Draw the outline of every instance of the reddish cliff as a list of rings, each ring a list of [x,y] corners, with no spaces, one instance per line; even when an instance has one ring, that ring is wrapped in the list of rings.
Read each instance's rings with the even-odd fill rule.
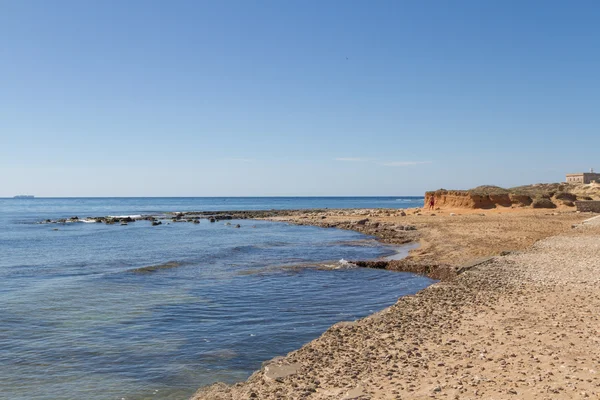
[[[469,190],[448,190],[442,189],[425,193],[425,206],[427,207],[433,195],[436,207],[457,208],[486,209],[505,207],[554,208],[558,206],[574,207],[574,200],[588,200],[592,198],[582,194],[580,186],[561,183],[554,184],[538,184],[507,189],[495,186],[482,186]]]

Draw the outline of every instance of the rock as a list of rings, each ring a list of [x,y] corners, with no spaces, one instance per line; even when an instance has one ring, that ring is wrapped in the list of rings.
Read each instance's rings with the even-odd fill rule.
[[[209,222],[213,223],[217,221],[216,220],[214,217],[211,217],[209,220]]]
[[[194,224],[198,224],[201,222],[197,219],[194,219],[193,222]]]
[[[531,208],[556,208],[556,206],[550,199],[546,198],[536,198],[533,202],[531,206],[533,207]]]
[[[572,202],[577,200],[577,196],[574,194],[566,192],[559,192],[555,194],[555,199],[559,200],[563,200]]]
[[[573,201],[563,201],[562,204],[569,207],[574,207],[575,205]]]
[[[400,216],[405,217],[407,215],[406,212],[402,211],[400,212]]]
[[[369,220],[367,217],[366,219],[362,219],[356,222],[356,225],[365,225]]]
[[[275,363],[271,363],[264,367],[264,371],[263,376],[268,380],[274,380],[278,381],[284,378],[297,373],[300,369],[300,364],[296,363],[290,364],[284,364],[278,365]]]
[[[162,222],[160,221],[152,221],[152,226],[157,226],[162,224]]]

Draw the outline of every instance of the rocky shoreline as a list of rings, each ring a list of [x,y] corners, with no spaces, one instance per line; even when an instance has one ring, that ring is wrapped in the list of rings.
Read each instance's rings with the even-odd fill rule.
[[[288,355],[268,361],[245,382],[232,385],[218,383],[199,389],[192,400],[283,399],[507,399],[551,399],[600,398],[600,348],[598,344],[600,297],[600,219],[568,210],[503,209],[493,210],[437,209],[433,211],[413,210],[308,210],[171,213],[161,216],[167,223],[240,219],[265,219],[290,223],[359,231],[391,244],[416,243],[420,245],[403,260],[356,261],[358,266],[420,273],[442,281],[413,296],[400,298],[395,305],[363,319],[335,324],[320,337]]]
[[[450,272],[440,282],[413,296],[401,298],[394,306],[360,320],[335,324],[320,337],[288,355],[267,362],[245,382],[232,385],[216,384],[200,389],[193,400],[244,399],[447,399],[492,398],[546,399],[600,396],[600,379],[594,374],[600,365],[600,352],[597,344],[599,297],[597,275],[600,270],[600,226],[579,225],[588,216],[570,212],[545,213],[538,211],[468,213],[460,210],[412,211],[402,216],[392,211],[356,211],[328,210],[320,212],[304,212],[262,216],[273,220],[357,230],[382,237],[384,241],[411,239],[422,243],[406,260],[372,263],[369,267],[406,270],[412,264],[417,272],[431,275],[433,265],[445,266]],[[397,230],[398,237],[387,236],[391,226],[398,224],[415,226],[415,230]]]

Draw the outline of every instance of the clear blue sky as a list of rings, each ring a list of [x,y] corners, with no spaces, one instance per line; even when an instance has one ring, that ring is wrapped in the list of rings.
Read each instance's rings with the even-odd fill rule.
[[[600,166],[600,2],[594,1],[210,1],[57,1],[0,0],[0,197],[28,193],[40,196],[207,196],[230,195],[417,195],[430,188],[467,188],[483,184],[507,186],[564,180],[564,174]]]

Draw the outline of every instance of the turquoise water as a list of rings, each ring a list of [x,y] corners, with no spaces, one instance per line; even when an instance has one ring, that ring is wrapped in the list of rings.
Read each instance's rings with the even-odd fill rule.
[[[158,213],[163,211],[296,208],[411,207],[423,198],[299,198],[259,198],[133,199],[0,199],[0,389],[0,399],[187,399],[198,387],[218,381],[232,382],[243,380],[264,361],[297,348],[316,337],[336,321],[356,319],[393,304],[399,296],[416,292],[433,282],[427,278],[401,273],[364,269],[320,269],[313,266],[340,266],[337,260],[374,258],[390,254],[394,250],[356,232],[246,220],[228,222],[242,224],[239,230],[221,223],[179,223],[152,227],[148,221],[138,221],[127,226],[78,223],[62,225],[43,225],[36,222],[49,218]],[[149,273],[137,273],[136,268],[173,262],[178,266]]]

